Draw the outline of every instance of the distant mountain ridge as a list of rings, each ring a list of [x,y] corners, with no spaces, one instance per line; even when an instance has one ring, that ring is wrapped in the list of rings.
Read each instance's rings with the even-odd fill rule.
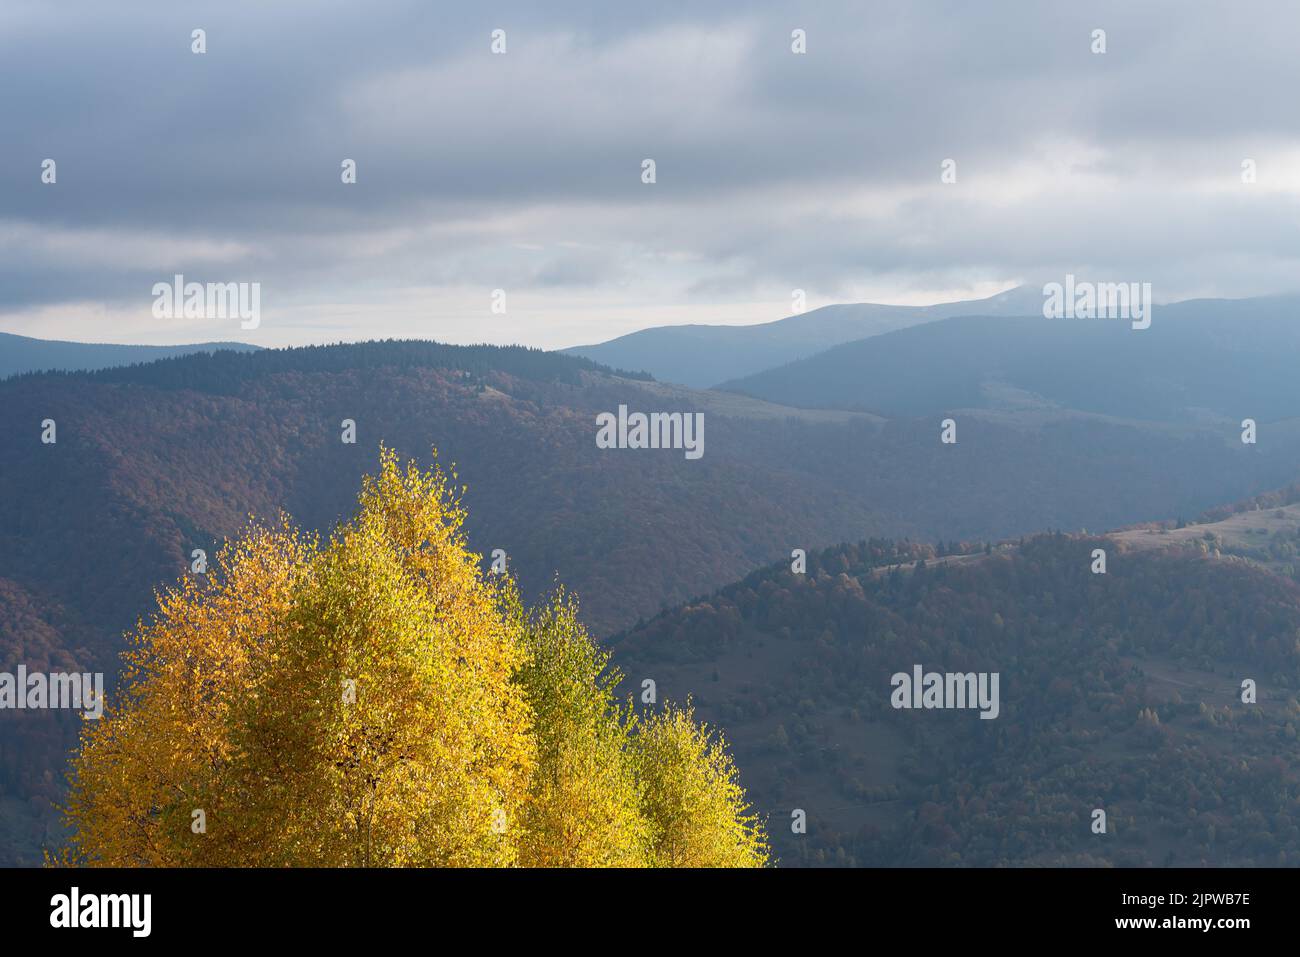
[[[864,411],[888,416],[931,416],[960,409],[1057,408],[1147,421],[1276,420],[1300,416],[1300,376],[1295,375],[1294,356],[1300,352],[1300,295],[1236,300],[1193,300],[1155,307],[1151,328],[1135,331],[1126,320],[976,317],[942,320],[844,344],[818,354],[722,384],[719,388],[790,406]]]
[[[644,370],[659,380],[700,388],[707,388],[826,350],[837,345],[941,319],[967,315],[1030,315],[1042,311],[1041,288],[1024,284],[986,299],[921,306],[901,306],[865,303],[832,305],[767,323],[739,326],[698,324],[647,328],[600,344],[578,346],[563,350],[567,354],[583,356],[616,368]]]
[[[85,371],[122,366],[197,353],[210,353],[221,350],[240,352],[258,351],[261,347],[244,343],[224,341],[168,346],[87,343],[56,340],[47,340],[0,332],[0,379],[31,372],[48,371]]]

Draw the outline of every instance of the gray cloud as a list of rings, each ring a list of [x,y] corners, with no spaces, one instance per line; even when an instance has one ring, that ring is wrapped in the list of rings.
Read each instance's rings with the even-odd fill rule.
[[[93,338],[167,335],[148,320],[150,285],[179,271],[194,279],[263,281],[275,342],[385,334],[495,337],[555,346],[626,331],[601,316],[672,312],[673,321],[703,321],[747,303],[776,309],[796,285],[823,299],[850,298],[866,290],[908,295],[1087,269],[1156,282],[1166,297],[1292,290],[1300,245],[1300,136],[1287,101],[1300,76],[1292,50],[1300,9],[1272,3],[1106,2],[1077,7],[1028,1],[985,6],[959,2],[692,4],[329,2],[131,4],[8,2],[0,16],[0,324],[33,333],[33,309],[60,335],[76,334],[75,306],[102,305],[113,317]],[[500,286],[522,307],[491,327],[473,329],[478,301]],[[1242,185],[1239,166],[1247,156],[1259,164],[1259,183]],[[58,185],[38,182],[43,158],[58,160]],[[510,53],[490,55],[489,33],[506,29]],[[790,54],[790,30],[807,30],[808,55]],[[358,185],[339,184],[344,157],[358,161]],[[208,54],[189,52],[192,28],[207,30]],[[957,160],[958,183],[940,184],[939,162]],[[639,182],[642,158],[657,160],[658,183]],[[1107,54],[1088,51],[1094,28],[1107,30]],[[568,304],[584,318],[554,322]],[[306,323],[314,307],[337,318]]]

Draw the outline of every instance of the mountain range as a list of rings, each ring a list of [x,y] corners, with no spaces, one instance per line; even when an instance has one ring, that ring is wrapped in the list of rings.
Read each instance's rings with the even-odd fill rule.
[[[1042,312],[1042,295],[1035,287],[1023,285],[985,299],[920,306],[900,306],[868,303],[830,305],[767,323],[734,326],[693,324],[647,328],[600,344],[571,347],[562,351],[618,368],[646,371],[660,380],[703,389],[811,355],[849,341],[860,340],[944,318],[972,315],[995,316],[1028,315]]]
[[[722,390],[697,390],[575,356],[528,349],[393,341],[295,349],[203,352],[123,367],[20,375],[0,385],[0,668],[101,669],[115,677],[123,632],[150,610],[154,589],[187,573],[194,549],[213,550],[252,516],[270,521],[283,510],[308,529],[327,529],[350,511],[361,476],[376,467],[380,443],[427,464],[434,449],[464,484],[471,547],[485,556],[500,547],[530,600],[561,581],[581,597],[583,618],[632,679],[652,676],[671,697],[695,695],[703,713],[735,741],[742,777],[766,814],[808,812],[808,841],[773,826],[786,863],[1139,863],[1185,852],[1214,863],[1270,862],[1295,851],[1287,834],[1269,843],[1246,828],[1278,808],[1231,784],[1224,741],[1248,745],[1247,766],[1280,781],[1267,800],[1285,800],[1292,781],[1295,610],[1292,524],[1286,495],[1260,500],[1284,516],[1271,526],[1231,511],[1233,529],[1180,530],[1205,511],[1291,485],[1300,471],[1300,420],[1282,369],[1288,351],[1287,300],[1253,300],[1158,307],[1150,330],[984,316],[942,318],[835,348]],[[13,727],[0,742],[0,863],[36,862],[78,722],[58,713],[0,716]],[[1058,682],[1057,694],[1010,698],[1003,718],[958,730],[950,743],[894,712],[877,713],[882,679],[920,663],[1004,668],[1008,682]],[[1080,809],[1061,804],[1095,763],[1034,764],[1068,737],[1070,755],[1098,748],[1124,782],[1115,806],[1126,833],[1154,813],[1157,783],[1177,779],[1205,797],[1206,820],[1161,818],[1154,843],[1103,848],[1045,834]],[[704,456],[691,461],[677,449],[599,449],[595,416],[622,406],[634,411],[703,413]],[[1206,697],[1165,703],[1177,682],[1226,695],[1227,679],[1249,671],[1267,675],[1276,712],[1209,716],[1219,743],[1201,759],[1190,753]],[[1116,551],[1106,578],[1083,577],[1094,546]],[[1140,749],[1159,739],[1173,762],[1142,771]],[[998,778],[1031,767],[1040,788],[1031,796]],[[1242,443],[1239,420],[1253,414],[1261,424],[1257,443]],[[1164,738],[1133,724],[1147,710],[1157,713]],[[956,415],[956,443],[942,442],[940,415]],[[1033,840],[1014,835],[1022,810],[1033,824]],[[795,549],[808,553],[806,574],[790,571]],[[919,557],[940,565],[933,575],[907,567]]]
[[[1292,418],[1300,408],[1300,381],[1294,373],[1292,358],[1300,349],[1300,296],[1237,300],[1195,300],[1155,307],[1150,328],[1136,329],[1123,319],[1068,319],[973,317],[941,320],[838,346],[820,353],[724,383],[719,388],[800,407],[854,409],[890,416],[931,416],[959,409],[1061,409],[1148,421],[1234,423],[1247,416],[1262,422]]]

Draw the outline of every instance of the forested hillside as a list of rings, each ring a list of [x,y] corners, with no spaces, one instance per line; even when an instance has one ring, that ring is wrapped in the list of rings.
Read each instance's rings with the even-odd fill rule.
[[[1050,534],[1006,550],[966,546],[972,557],[935,565],[933,548],[875,540],[809,555],[805,575],[776,565],[612,639],[631,691],[649,677],[665,697],[693,696],[701,714],[726,729],[758,809],[767,813],[775,850],[786,864],[929,865],[1285,865],[1300,862],[1300,832],[1293,823],[1300,803],[1300,587],[1242,561],[1167,552],[1126,552],[1111,540]],[[1000,714],[985,721],[973,710],[908,710],[891,708],[891,676],[920,664],[928,671],[1000,673]],[[807,811],[807,835],[791,833],[792,810]],[[1107,833],[1092,833],[1092,814],[1099,808],[1108,815]],[[1106,574],[1093,573],[1095,548],[1109,551]],[[1242,703],[1242,681],[1257,683],[1258,703]],[[895,563],[930,557],[913,570]]]

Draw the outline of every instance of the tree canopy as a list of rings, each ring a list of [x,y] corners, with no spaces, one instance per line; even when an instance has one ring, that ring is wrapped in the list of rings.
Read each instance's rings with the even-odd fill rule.
[[[763,866],[769,857],[764,827],[750,810],[722,738],[696,723],[689,706],[642,714],[614,697],[619,676],[579,622],[577,599],[560,589],[541,608],[526,610],[509,575],[487,573],[467,546],[456,476],[406,463],[383,449],[378,474],[364,479],[357,513],[324,540],[301,533],[283,516],[272,526],[254,524],[224,548],[207,574],[189,575],[160,595],[157,614],[136,626],[119,696],[99,721],[87,721],[72,765],[66,815],[72,833],[66,862],[113,866]]]

